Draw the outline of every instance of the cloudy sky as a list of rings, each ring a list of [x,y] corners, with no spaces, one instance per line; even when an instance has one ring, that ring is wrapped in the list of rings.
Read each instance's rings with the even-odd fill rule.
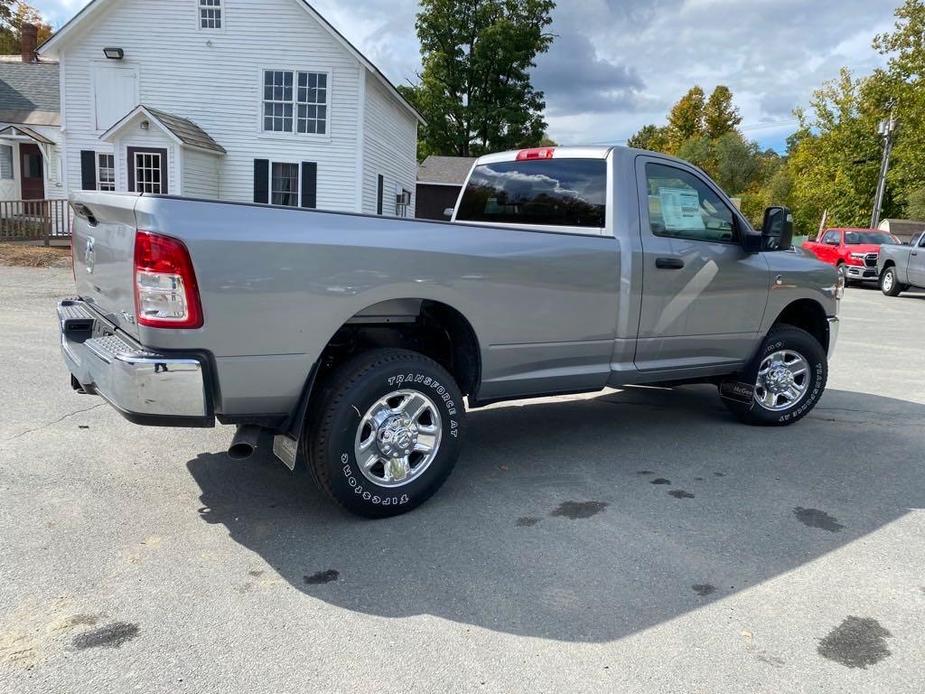
[[[742,127],[748,137],[778,149],[794,128],[793,108],[806,103],[813,89],[846,66],[858,72],[868,71],[883,61],[870,47],[872,35],[893,27],[893,10],[902,0],[559,0],[552,29],[558,37],[549,53],[539,58],[534,83],[546,92],[550,136],[564,144],[621,142],[647,122],[662,123],[668,107],[696,82],[709,92],[718,83],[732,88],[744,119]],[[314,5],[397,84],[413,80],[420,64],[414,25],[417,0],[314,0]],[[61,25],[85,4],[86,0],[31,0],[56,27]]]

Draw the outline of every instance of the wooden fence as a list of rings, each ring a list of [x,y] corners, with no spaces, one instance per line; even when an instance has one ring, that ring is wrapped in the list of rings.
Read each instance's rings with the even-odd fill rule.
[[[73,213],[66,199],[47,199],[40,200],[0,201],[0,241],[43,240],[47,246],[54,238],[69,238]]]

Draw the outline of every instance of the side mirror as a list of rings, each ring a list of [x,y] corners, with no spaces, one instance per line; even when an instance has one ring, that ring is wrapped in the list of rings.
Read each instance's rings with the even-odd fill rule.
[[[455,209],[456,208],[450,207],[449,208],[445,208],[442,215],[448,219],[452,219]]]
[[[763,244],[763,250],[770,251],[788,250],[792,247],[793,231],[793,218],[791,212],[788,208],[780,206],[766,208],[761,233]]]

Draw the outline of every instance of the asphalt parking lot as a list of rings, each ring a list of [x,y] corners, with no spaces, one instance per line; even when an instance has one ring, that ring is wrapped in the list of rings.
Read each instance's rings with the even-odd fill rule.
[[[873,290],[850,289],[842,308],[843,329],[826,396],[811,416],[791,429],[748,429],[729,418],[712,388],[630,389],[593,396],[501,405],[471,414],[469,441],[454,475],[440,494],[414,514],[376,523],[349,517],[324,502],[306,477],[294,476],[266,452],[239,464],[224,455],[232,430],[165,430],[136,428],[95,398],[73,394],[58,350],[54,306],[71,288],[71,271],[0,268],[0,658],[0,692],[612,691],[925,692],[925,350],[925,293],[890,299]]]

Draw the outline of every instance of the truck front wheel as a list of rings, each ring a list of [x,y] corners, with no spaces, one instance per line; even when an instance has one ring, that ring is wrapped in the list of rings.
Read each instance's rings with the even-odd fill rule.
[[[402,514],[413,509],[435,494],[451,473],[459,453],[465,417],[463,397],[451,375],[436,362],[421,354],[401,349],[377,349],[362,354],[341,366],[326,378],[317,402],[311,409],[308,431],[302,442],[313,478],[327,495],[351,512],[365,517],[380,518]]]
[[[800,420],[815,407],[826,386],[828,371],[827,356],[821,344],[808,332],[792,326],[781,326],[773,329],[747,371],[739,376],[741,382],[753,387],[753,397],[736,400],[724,397],[724,403],[739,419],[747,424],[769,426],[785,426]]]
[[[887,296],[896,297],[906,288],[898,282],[895,267],[891,266],[884,269],[880,279],[880,283],[881,291]]]

